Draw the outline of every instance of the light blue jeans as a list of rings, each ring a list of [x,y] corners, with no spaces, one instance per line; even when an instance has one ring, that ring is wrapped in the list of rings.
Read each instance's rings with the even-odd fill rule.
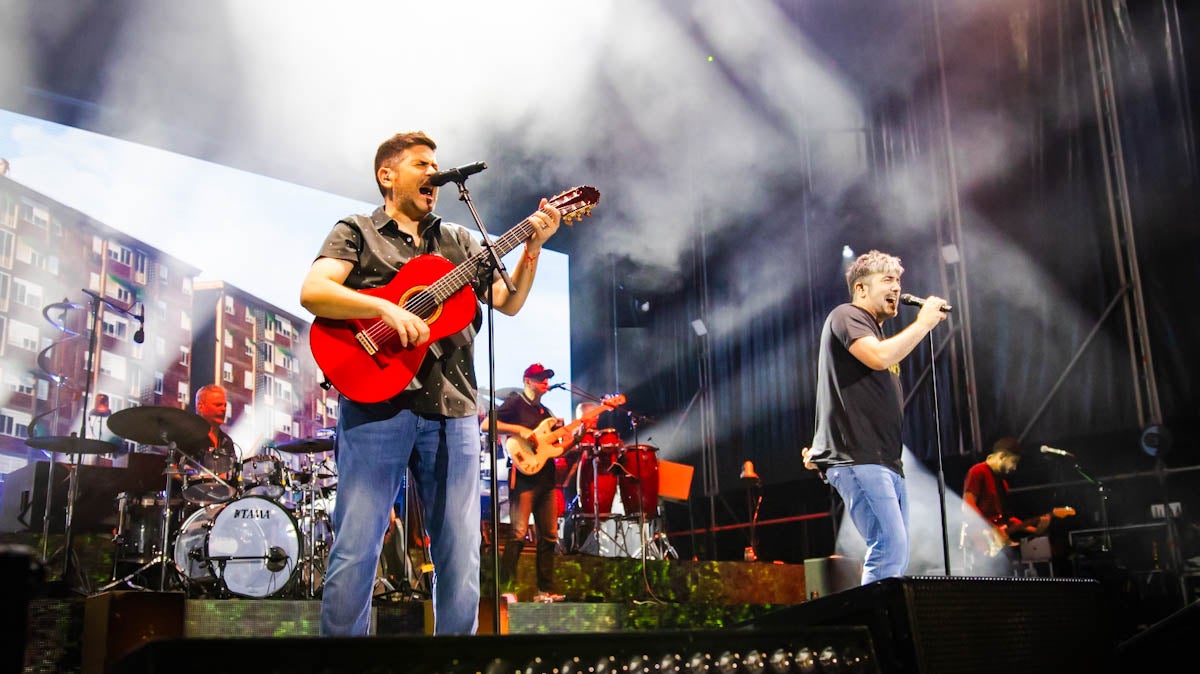
[[[863,585],[884,578],[903,575],[907,569],[910,551],[908,503],[904,478],[890,469],[876,464],[855,465],[832,467],[826,470],[826,478],[842,498],[853,523],[866,542],[866,549],[861,581]]]
[[[323,636],[365,636],[369,634],[372,596],[383,539],[390,522],[390,513],[410,467],[419,494],[434,567],[433,592],[435,634],[473,634],[479,625],[481,524],[479,424],[475,416],[460,418],[425,417],[406,410],[382,418],[364,406],[342,399],[336,438],[336,461],[338,473],[337,500],[333,515],[334,537],[323,587],[320,630]]]

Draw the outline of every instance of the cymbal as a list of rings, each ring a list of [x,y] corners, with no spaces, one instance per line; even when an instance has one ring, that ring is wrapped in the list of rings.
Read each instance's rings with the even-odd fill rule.
[[[25,444],[28,446],[60,453],[85,454],[102,454],[113,453],[119,450],[118,446],[112,443],[94,439],[79,438],[74,436],[44,436],[25,439]]]
[[[108,419],[108,425],[111,431],[121,437],[146,445],[166,445],[173,441],[178,446],[191,450],[200,445],[207,446],[208,441],[209,425],[205,419],[193,413],[178,408],[154,406],[128,408],[114,413]]]
[[[274,446],[274,449],[287,453],[301,454],[325,452],[333,449],[333,439],[308,439],[306,440],[298,440]]]

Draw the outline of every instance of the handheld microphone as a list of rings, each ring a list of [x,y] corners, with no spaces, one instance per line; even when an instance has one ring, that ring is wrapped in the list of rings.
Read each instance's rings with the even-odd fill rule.
[[[1050,454],[1065,457],[1076,458],[1073,453],[1060,449],[1045,445],[1040,446],[1040,452],[1044,454]]]
[[[438,187],[450,182],[461,183],[468,177],[484,170],[488,167],[484,161],[474,163],[435,173],[430,179],[431,186]]]
[[[907,305],[921,307],[925,306],[925,301],[923,298],[919,298],[907,293],[905,293],[900,296],[900,303]],[[948,313],[952,311],[952,306],[948,304],[944,304],[940,307],[940,311]]]

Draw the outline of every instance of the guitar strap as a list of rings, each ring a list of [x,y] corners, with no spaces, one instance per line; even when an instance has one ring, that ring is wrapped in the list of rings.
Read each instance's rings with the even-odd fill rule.
[[[998,518],[1000,523],[1004,523],[1008,515],[1006,500],[1007,496],[1007,489],[1002,477],[994,470],[988,470],[991,476],[993,488],[996,498],[997,507],[999,512]]]

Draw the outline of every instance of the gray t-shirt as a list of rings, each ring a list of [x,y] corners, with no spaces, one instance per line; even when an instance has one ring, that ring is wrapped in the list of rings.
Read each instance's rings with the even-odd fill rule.
[[[828,315],[822,330],[819,349],[815,431],[810,454],[814,463],[824,468],[841,465],[876,464],[885,466],[904,476],[901,462],[902,446],[902,394],[898,364],[884,370],[875,370],[862,363],[848,349],[855,340],[870,335],[884,339],[881,327],[866,309],[847,303],[838,306]]]
[[[437,254],[458,265],[481,252],[481,247],[464,226],[444,222],[432,213],[420,223],[421,249],[416,247],[411,236],[403,232],[381,206],[369,216],[355,214],[336,223],[320,249],[318,256],[350,261],[355,265],[345,281],[346,286],[357,290],[385,286],[406,262],[422,254]],[[458,418],[476,413],[477,382],[474,369],[473,338],[482,315],[477,312],[475,322],[459,333],[441,340],[431,347],[408,389],[391,400],[379,404],[387,409],[404,408],[418,413]],[[473,279],[472,284],[477,298],[485,300],[487,284]]]

